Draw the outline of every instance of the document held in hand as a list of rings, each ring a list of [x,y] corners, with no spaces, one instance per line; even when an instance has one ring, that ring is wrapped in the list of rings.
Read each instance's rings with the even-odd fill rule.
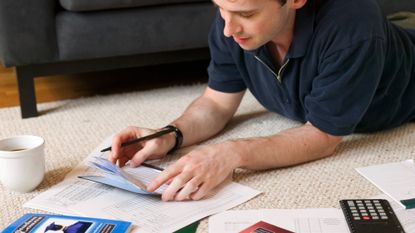
[[[77,176],[80,178],[103,184],[115,187],[121,189],[140,194],[151,194],[160,195],[167,187],[167,185],[163,185],[156,190],[152,193],[146,192],[146,187],[161,171],[151,167],[143,166],[135,167],[135,168],[127,166],[121,168],[104,158],[95,157],[95,161],[91,162],[92,166],[100,171],[101,175],[89,175]]]

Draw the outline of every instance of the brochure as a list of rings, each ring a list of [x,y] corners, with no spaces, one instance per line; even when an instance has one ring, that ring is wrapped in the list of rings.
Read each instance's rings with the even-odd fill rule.
[[[294,233],[294,232],[287,230],[271,224],[263,221],[259,221],[253,225],[239,232],[240,233],[282,233]]]
[[[11,224],[2,231],[4,233],[24,232],[27,233],[51,233],[55,232],[74,233],[124,233],[129,231],[131,226],[131,222],[98,218],[91,218],[75,216],[43,214],[37,214],[29,213],[24,215]]]
[[[115,165],[106,159],[99,157],[95,157],[95,160],[91,162],[91,165],[99,170],[103,174],[99,175],[87,175],[77,176],[80,178],[108,185],[132,192],[140,194],[153,194],[160,195],[167,187],[167,185],[163,185],[152,193],[147,192],[146,189],[147,184],[158,175],[161,171],[153,167],[145,166],[141,166],[133,168],[127,165],[121,168]]]

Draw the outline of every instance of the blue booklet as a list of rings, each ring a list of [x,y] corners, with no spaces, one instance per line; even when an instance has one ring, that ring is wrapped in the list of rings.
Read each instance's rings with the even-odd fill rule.
[[[11,224],[2,231],[4,233],[13,233],[17,232],[32,233],[55,233],[59,232],[68,233],[125,233],[129,231],[131,226],[131,222],[98,218],[90,218],[84,217],[63,215],[41,214],[28,213],[24,215]]]
[[[161,171],[153,167],[145,166],[141,166],[134,168],[127,166],[121,168],[115,165],[106,159],[99,157],[95,157],[95,160],[90,164],[103,174],[97,175],[91,175],[77,176],[80,178],[107,185],[121,189],[140,194],[153,194],[160,195],[167,187],[167,185],[163,185],[152,193],[146,192],[146,187],[150,181],[156,177]]]

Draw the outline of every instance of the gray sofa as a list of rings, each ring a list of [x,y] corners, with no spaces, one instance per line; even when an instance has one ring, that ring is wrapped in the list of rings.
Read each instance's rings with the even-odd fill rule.
[[[210,0],[58,0],[0,0],[0,59],[6,67],[15,66],[18,84],[22,118],[37,116],[36,98],[34,88],[34,78],[38,76],[95,71],[163,63],[187,61],[210,58],[207,46],[207,36],[215,11]],[[415,0],[378,0],[387,15],[398,11],[415,11]]]
[[[38,76],[85,72],[165,63],[208,59],[207,37],[211,22],[215,14],[215,10],[210,0],[59,0],[0,0],[0,59],[6,67],[15,66],[18,84],[22,118],[37,116],[36,98],[34,88],[34,78]]]

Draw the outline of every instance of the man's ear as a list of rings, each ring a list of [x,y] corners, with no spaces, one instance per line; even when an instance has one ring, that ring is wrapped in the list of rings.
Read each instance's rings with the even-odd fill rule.
[[[290,8],[295,9],[299,9],[303,7],[307,2],[307,0],[288,0],[287,3],[288,5],[289,3]]]

